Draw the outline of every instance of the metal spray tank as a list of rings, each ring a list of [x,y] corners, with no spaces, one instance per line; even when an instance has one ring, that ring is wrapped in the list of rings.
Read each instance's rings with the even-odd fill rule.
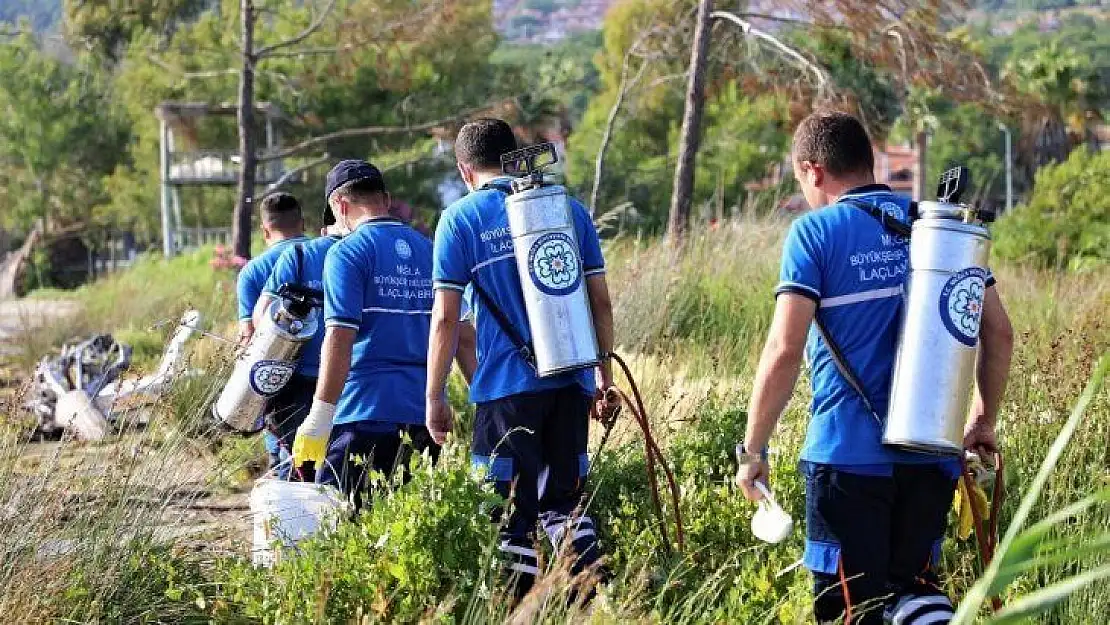
[[[323,297],[320,291],[285,283],[268,307],[262,320],[243,353],[238,360],[228,381],[212,409],[214,416],[232,429],[241,433],[255,433],[264,427],[262,420],[267,402],[284,388],[294,374],[303,348],[314,336],[320,323],[320,309]]]
[[[531,336],[537,374],[541,378],[598,365],[600,356],[573,216],[564,186],[544,184],[542,168],[557,162],[557,152],[552,144],[544,143],[507,153],[501,157],[503,171],[513,177],[513,193],[506,198],[506,208]]]
[[[919,202],[918,219],[913,223],[909,249],[910,258],[900,339],[896,356],[888,413],[882,439],[885,444],[914,451],[958,456],[963,451],[963,431],[971,400],[979,333],[986,287],[991,237],[985,224],[993,221],[993,213],[957,203],[971,177],[965,167],[948,170],[942,177],[937,202]]]

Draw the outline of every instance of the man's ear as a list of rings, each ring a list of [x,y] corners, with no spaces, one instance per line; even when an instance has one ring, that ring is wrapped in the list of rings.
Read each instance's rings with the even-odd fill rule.
[[[819,164],[810,162],[808,164],[808,173],[812,186],[819,188],[823,185],[825,174],[823,167]]]
[[[268,241],[271,237],[272,233],[271,229],[266,225],[264,221],[260,225],[264,240]]]
[[[462,163],[457,163],[457,168],[464,183],[469,188],[473,187],[473,173],[470,167]]]

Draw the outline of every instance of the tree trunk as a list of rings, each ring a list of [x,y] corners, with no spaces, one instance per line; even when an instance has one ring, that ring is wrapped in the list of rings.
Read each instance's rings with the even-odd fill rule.
[[[926,199],[927,189],[927,154],[928,140],[927,133],[923,130],[916,132],[914,139],[915,157],[915,165],[913,193],[913,199],[917,201],[921,201]]]
[[[672,243],[679,243],[684,237],[690,211],[695,178],[696,158],[700,142],[701,121],[704,105],[705,78],[711,23],[710,15],[713,10],[713,0],[699,0],[689,71],[680,141],[668,222],[667,235]]]
[[[28,266],[35,249],[42,242],[44,225],[40,219],[34,226],[20,248],[0,259],[0,300],[23,296],[26,292],[25,285]]]
[[[240,0],[242,31],[242,68],[240,74],[238,105],[238,123],[240,170],[238,180],[237,202],[234,213],[232,238],[234,255],[249,259],[251,255],[250,247],[252,227],[253,201],[257,160],[254,111],[254,54],[253,41],[255,18],[253,0]]]

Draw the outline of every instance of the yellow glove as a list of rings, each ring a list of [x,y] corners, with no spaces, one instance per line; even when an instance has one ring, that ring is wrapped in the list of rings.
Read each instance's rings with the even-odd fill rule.
[[[989,518],[990,512],[989,505],[985,491],[977,482],[972,485],[970,492],[966,489],[965,480],[961,478],[958,482],[958,488],[955,494],[954,508],[958,518],[957,536],[962,540],[968,540],[974,528],[974,517],[972,512],[973,508],[978,511],[980,518],[985,525]]]
[[[321,467],[325,459],[330,435],[336,410],[336,405],[319,400],[314,400],[311,408],[303,423],[298,428],[291,451],[293,467],[298,468],[303,466],[305,462],[314,462],[317,469]]]

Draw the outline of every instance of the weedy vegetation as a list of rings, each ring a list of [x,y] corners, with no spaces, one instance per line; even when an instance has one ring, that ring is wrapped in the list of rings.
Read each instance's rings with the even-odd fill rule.
[[[207,410],[226,373],[228,350],[203,337],[192,343],[191,366],[202,371],[151,407],[151,423],[103,444],[30,445],[12,420],[0,450],[0,612],[26,621],[303,623],[552,621],[808,623],[810,576],[795,565],[802,552],[802,484],[794,467],[807,420],[808,380],[802,379],[774,441],[771,485],[799,526],[789,540],[772,547],[758,542],[747,529],[753,510],[732,485],[734,444],[742,437],[751,377],[769,322],[784,223],[773,218],[737,218],[691,237],[681,255],[656,241],[620,239],[608,245],[620,351],[628,356],[649,408],[654,432],[679,482],[687,548],[681,553],[662,541],[649,496],[641,438],[631,419],[620,420],[605,447],[593,456],[588,512],[600,523],[615,579],[587,609],[573,602],[564,562],[546,549],[547,574],[535,594],[512,614],[501,596],[493,560],[495,532],[482,515],[498,500],[470,471],[465,442],[469,416],[459,380],[452,381],[451,398],[462,413],[459,435],[436,467],[415,459],[409,484],[383,484],[370,511],[285,553],[272,569],[255,568],[249,564],[248,515],[242,507],[205,522],[196,515],[222,494],[241,498],[262,465],[257,441],[214,437]],[[961,607],[967,619],[989,619],[985,596],[998,593],[1011,611],[1000,623],[1034,614],[1047,623],[1097,623],[1110,611],[1110,448],[1110,401],[1102,382],[1110,349],[1110,278],[1104,268],[1068,273],[1003,263],[994,269],[1018,334],[1013,367],[1000,421],[1009,495],[1002,510],[1003,555],[984,575],[972,542],[948,537],[943,556],[947,592],[972,598]],[[173,260],[146,259],[133,270],[68,295],[81,307],[78,316],[43,331],[25,346],[25,363],[33,362],[46,346],[83,332],[112,330],[151,351],[150,364],[169,329],[148,330],[158,320],[176,317],[186,305],[199,307],[215,331],[229,332],[232,275],[212,271],[202,253]]]

